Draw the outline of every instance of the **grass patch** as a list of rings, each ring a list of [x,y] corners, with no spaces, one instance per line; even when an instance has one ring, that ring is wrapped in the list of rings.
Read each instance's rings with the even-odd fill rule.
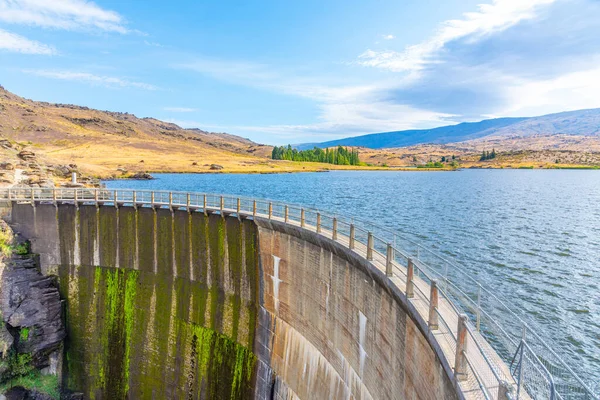
[[[30,247],[29,242],[23,242],[13,246],[14,252],[19,255],[26,255],[30,253]]]
[[[60,394],[58,377],[54,375],[43,375],[31,364],[32,358],[31,354],[21,354],[17,353],[12,349],[8,355],[7,360],[2,361],[8,369],[2,375],[3,380],[0,384],[0,393],[4,393],[11,388],[17,386],[21,386],[29,390],[34,390],[38,392],[46,394],[56,400],[60,399]]]
[[[521,166],[517,169],[534,169],[534,166]]]
[[[417,168],[444,168],[445,166],[444,164],[438,161],[434,162],[430,161],[431,162],[428,162],[424,165],[418,165]]]
[[[43,375],[37,370],[25,375],[14,378],[4,383],[0,384],[0,392],[4,393],[14,386],[21,386],[29,390],[34,390],[48,395],[54,399],[59,400],[60,398],[60,393],[58,381],[58,377],[54,375]]]
[[[29,338],[30,329],[28,327],[24,327],[22,328],[21,329],[19,334],[20,340],[21,341],[27,341]]]
[[[9,257],[12,253],[12,248],[11,244],[12,238],[10,232],[6,231],[5,231],[0,228],[0,256],[2,256]]]

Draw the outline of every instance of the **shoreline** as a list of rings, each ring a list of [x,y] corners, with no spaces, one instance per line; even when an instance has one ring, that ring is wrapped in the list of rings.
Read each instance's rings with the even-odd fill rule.
[[[348,172],[455,172],[469,170],[588,170],[600,170],[599,167],[576,166],[570,167],[547,167],[543,168],[537,167],[479,167],[469,166],[471,167],[453,168],[427,168],[405,167],[369,168],[337,169],[317,170],[277,171],[270,172],[260,171],[159,171],[146,171],[150,174],[179,174],[202,175],[270,175],[310,173],[325,173],[341,171]],[[110,181],[133,180],[140,181],[153,179],[143,179],[125,176],[118,177],[96,177],[103,181]]]

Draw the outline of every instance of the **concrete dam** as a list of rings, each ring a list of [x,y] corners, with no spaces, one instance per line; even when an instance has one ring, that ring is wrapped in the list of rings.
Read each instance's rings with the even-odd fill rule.
[[[429,276],[419,262],[355,224],[308,209],[266,201],[202,194],[81,189],[16,189],[0,192],[0,202],[14,230],[30,240],[32,251],[38,254],[43,275],[56,275],[64,305],[67,336],[57,372],[64,388],[81,393],[85,399],[401,399],[529,398],[530,382],[516,377],[527,365],[523,345],[520,362],[509,366],[480,333],[481,316],[461,313],[438,280]],[[550,399],[558,388],[553,381],[538,391]]]

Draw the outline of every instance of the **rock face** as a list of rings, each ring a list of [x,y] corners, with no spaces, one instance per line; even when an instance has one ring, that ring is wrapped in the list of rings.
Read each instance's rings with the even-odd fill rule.
[[[42,275],[39,269],[38,259],[33,256],[16,256],[6,262],[6,266],[0,282],[0,309],[8,330],[16,340],[15,346],[18,353],[31,354],[33,364],[39,369],[48,368],[49,373],[55,372],[58,358],[56,353],[61,347],[62,342],[66,335],[62,320],[62,305],[55,277]]]
[[[26,150],[24,150],[18,153],[18,157],[25,161],[28,161],[35,160],[35,155],[33,152]]]
[[[32,390],[25,389],[24,387],[19,386],[15,386],[6,392],[5,395],[6,400],[54,400],[51,396]]]
[[[142,180],[151,180],[155,178],[150,174],[145,172],[144,172],[138,172],[131,177],[131,179]]]

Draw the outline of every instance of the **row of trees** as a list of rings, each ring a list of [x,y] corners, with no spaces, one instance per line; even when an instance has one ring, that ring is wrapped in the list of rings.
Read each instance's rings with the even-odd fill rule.
[[[338,165],[359,165],[360,163],[358,151],[354,149],[349,150],[341,146],[333,149],[328,148],[324,150],[317,147],[311,150],[304,150],[300,151],[293,149],[291,145],[286,146],[273,147],[272,155],[272,159],[277,160],[303,161],[308,162],[320,162]]]
[[[487,151],[483,151],[481,157],[480,156],[480,161],[482,161],[494,159],[496,158],[496,153],[494,148],[492,151],[492,152]]]

